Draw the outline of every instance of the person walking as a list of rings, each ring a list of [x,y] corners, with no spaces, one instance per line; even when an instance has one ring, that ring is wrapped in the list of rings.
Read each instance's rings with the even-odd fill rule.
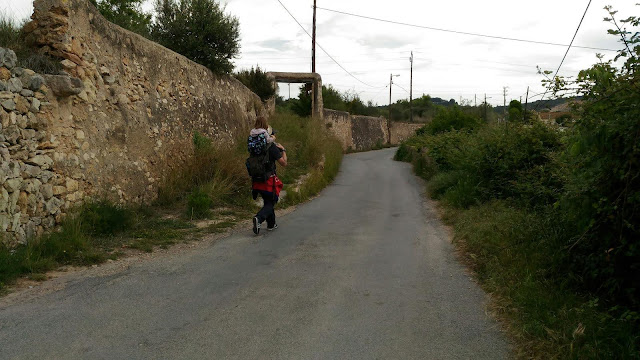
[[[267,230],[270,231],[277,228],[275,212],[274,208],[278,201],[280,192],[283,188],[283,184],[277,176],[276,171],[276,163],[283,167],[287,167],[287,159],[286,150],[282,145],[275,142],[268,143],[264,142],[260,151],[256,151],[257,147],[256,142],[262,140],[250,137],[248,147],[251,155],[247,161],[247,166],[249,173],[252,177],[252,197],[255,200],[259,194],[263,200],[263,206],[253,218],[253,230],[254,234],[258,235],[260,231],[262,222],[267,222]],[[267,134],[275,140],[274,132],[264,117],[258,117],[255,124],[254,129],[267,129]]]

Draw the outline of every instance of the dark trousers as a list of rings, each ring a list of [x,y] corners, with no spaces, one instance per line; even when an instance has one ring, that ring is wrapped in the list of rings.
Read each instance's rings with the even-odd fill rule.
[[[274,208],[275,205],[278,201],[278,197],[274,197],[272,193],[259,192],[264,202],[264,206],[256,215],[260,223],[267,221],[267,227],[272,228],[276,222],[276,218]]]

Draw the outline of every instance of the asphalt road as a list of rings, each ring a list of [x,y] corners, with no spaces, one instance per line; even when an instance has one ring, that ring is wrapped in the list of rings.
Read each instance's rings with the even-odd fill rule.
[[[449,236],[429,204],[422,201],[424,184],[411,173],[410,165],[392,161],[393,149],[347,155],[337,180],[317,198],[278,220],[280,229],[255,237],[249,228],[209,245],[137,262],[111,274],[80,276],[68,282],[59,290],[32,297],[14,304],[0,303],[0,359],[423,359],[499,359],[508,357],[508,346],[496,323],[486,315],[486,296],[455,259]]]

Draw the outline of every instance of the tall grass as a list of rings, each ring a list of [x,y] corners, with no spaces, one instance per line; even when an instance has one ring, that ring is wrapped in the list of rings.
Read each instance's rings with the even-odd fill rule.
[[[0,47],[8,48],[14,51],[18,58],[17,66],[29,69],[39,73],[52,74],[57,74],[63,69],[59,61],[47,55],[40,52],[37,47],[30,43],[22,30],[28,20],[16,21],[10,18],[6,14],[0,13]]]
[[[247,134],[238,137],[231,148],[216,146],[205,136],[196,132],[193,137],[194,153],[189,159],[166,178],[159,190],[158,203],[163,206],[172,206],[177,203],[186,202],[186,216],[190,218],[206,218],[212,215],[210,209],[218,207],[232,207],[239,211],[245,212],[255,210],[250,195],[251,182],[245,166],[245,161],[248,156],[246,145]],[[288,167],[277,166],[277,174],[283,182],[288,193],[283,205],[289,205],[301,202],[316,194],[332,181],[338,172],[342,157],[342,149],[339,141],[328,133],[321,122],[308,118],[304,118],[288,113],[278,113],[268,120],[270,124],[276,131],[276,142],[282,144],[287,149]],[[304,182],[298,188],[298,192],[291,189],[303,175],[307,175]]]

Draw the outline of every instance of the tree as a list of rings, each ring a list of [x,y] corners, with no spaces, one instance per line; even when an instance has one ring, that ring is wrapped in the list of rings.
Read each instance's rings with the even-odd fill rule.
[[[139,34],[148,38],[150,32],[151,14],[147,14],[142,11],[140,7],[144,0],[101,0],[97,3],[96,0],[90,0],[97,8],[102,15],[109,21],[126,29]]]
[[[237,18],[224,13],[224,7],[214,0],[177,0],[157,0],[155,8],[157,16],[152,26],[151,34],[154,40],[167,47],[208,68],[216,74],[226,74],[231,73],[234,67],[232,60],[238,55],[240,47],[239,42],[239,22]]]
[[[243,70],[234,74],[234,76],[252,91],[260,97],[262,101],[266,101],[275,95],[276,91],[273,85],[272,80],[267,77],[266,72],[262,71],[258,65],[255,69],[252,66],[251,70]]]
[[[516,100],[512,100],[509,104],[508,109],[508,120],[512,122],[521,122],[522,120],[523,107],[521,103],[520,102]]]

